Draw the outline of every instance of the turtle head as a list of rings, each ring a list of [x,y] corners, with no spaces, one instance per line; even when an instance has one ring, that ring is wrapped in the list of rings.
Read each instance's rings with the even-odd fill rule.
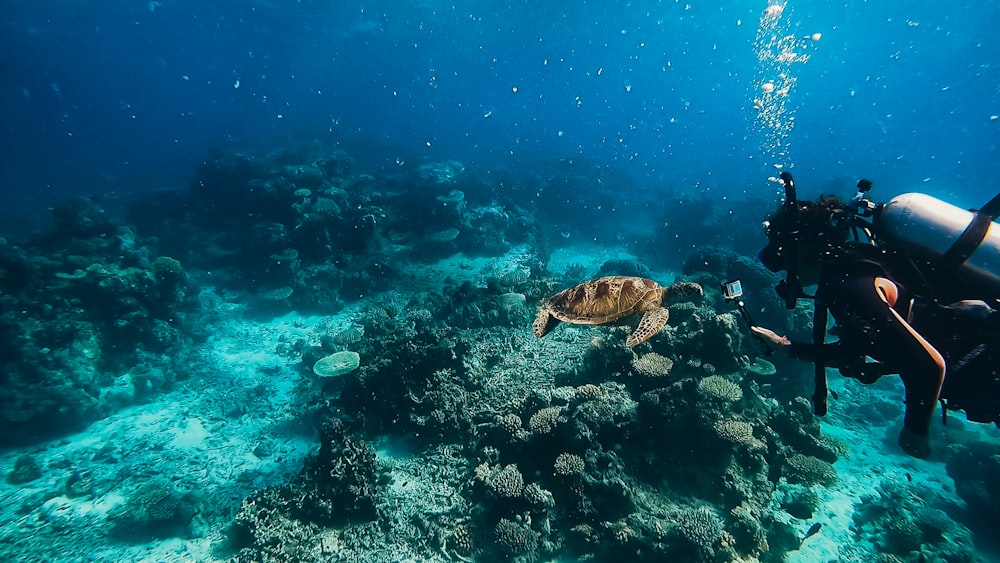
[[[700,284],[692,282],[677,282],[665,288],[665,294],[671,301],[682,300],[693,300],[704,296],[704,290]]]

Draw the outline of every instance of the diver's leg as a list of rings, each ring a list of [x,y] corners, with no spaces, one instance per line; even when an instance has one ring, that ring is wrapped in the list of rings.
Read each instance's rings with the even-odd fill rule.
[[[902,430],[898,442],[901,448],[913,457],[924,458],[930,454],[928,438],[931,419],[939,398],[945,375],[946,367],[945,360],[938,350],[919,333],[894,309],[887,304],[888,323],[875,339],[875,347],[889,350],[904,384],[906,405]]]
[[[845,279],[831,288],[836,290],[836,306],[830,306],[835,315],[839,312],[846,320],[841,339],[848,348],[857,349],[881,362],[892,372],[899,373],[905,386],[905,409],[903,429],[898,443],[907,453],[916,457],[927,457],[929,453],[928,436],[931,419],[938,400],[945,373],[945,362],[938,350],[911,326],[893,307],[898,296],[898,288],[885,278],[860,277]]]

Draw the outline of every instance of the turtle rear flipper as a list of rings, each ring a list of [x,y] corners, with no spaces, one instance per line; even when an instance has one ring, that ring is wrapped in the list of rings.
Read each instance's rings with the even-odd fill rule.
[[[541,338],[550,332],[560,321],[556,317],[552,315],[548,309],[542,309],[537,316],[532,325],[535,336]]]
[[[645,313],[641,319],[638,326],[634,332],[627,337],[626,345],[630,347],[641,343],[647,340],[660,331],[666,323],[669,317],[669,311],[665,308],[661,307]]]

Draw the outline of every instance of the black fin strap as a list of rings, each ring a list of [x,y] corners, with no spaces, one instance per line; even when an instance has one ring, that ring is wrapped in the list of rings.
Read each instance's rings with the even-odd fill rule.
[[[947,271],[956,270],[973,254],[985,238],[991,223],[1000,215],[1000,192],[980,210],[974,212],[974,218],[958,238],[940,259],[940,265]]]
[[[812,399],[814,415],[825,416],[827,412],[828,387],[827,383],[825,359],[820,352],[814,364],[814,390]],[[814,304],[813,333],[813,342],[817,350],[822,350],[826,335],[827,313],[826,305],[817,300]]]

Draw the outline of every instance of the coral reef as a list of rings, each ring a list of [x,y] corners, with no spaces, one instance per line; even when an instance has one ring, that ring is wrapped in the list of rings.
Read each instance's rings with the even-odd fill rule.
[[[151,227],[164,249],[187,264],[216,271],[215,283],[268,297],[257,301],[262,313],[271,313],[283,306],[333,313],[349,302],[389,289],[407,278],[396,266],[401,260],[434,260],[459,252],[495,256],[534,239],[534,219],[515,205],[497,201],[490,187],[478,184],[464,172],[465,166],[455,161],[426,162],[413,169],[401,170],[399,176],[376,176],[356,171],[353,159],[345,153],[316,145],[278,153],[218,151],[205,161],[188,190],[158,194],[157,198],[132,205],[129,217]]]
[[[496,542],[503,554],[510,556],[531,556],[537,548],[540,534],[522,523],[503,518],[496,524],[495,535]]]
[[[259,417],[277,392],[294,397],[295,406],[280,411],[241,453],[293,471],[280,477],[237,472],[224,476],[240,506],[215,507],[191,486],[199,479],[134,474],[135,487],[98,524],[124,544],[162,537],[194,538],[207,511],[232,524],[215,555],[236,561],[426,560],[778,562],[802,546],[802,527],[823,516],[826,489],[843,485],[835,466],[843,447],[825,438],[800,383],[802,369],[757,358],[762,351],[718,286],[739,277],[760,323],[795,334],[810,323],[808,307],[793,311],[791,322],[771,290],[777,279],[750,259],[720,248],[694,248],[678,281],[700,282],[707,292],[703,302],[670,304],[669,325],[635,350],[624,345],[629,326],[568,327],[537,340],[529,329],[537,303],[601,265],[598,274],[652,275],[646,263],[627,258],[567,265],[562,273],[549,272],[554,247],[572,242],[581,222],[590,220],[597,237],[626,237],[602,228],[610,181],[631,185],[614,170],[567,161],[519,178],[500,170],[484,181],[458,161],[422,161],[370,176],[344,152],[317,145],[272,153],[220,151],[206,160],[189,189],[159,194],[129,212],[158,236],[144,238],[83,200],[55,208],[55,231],[20,244],[0,244],[0,420],[15,432],[83,422],[156,395],[192,370],[193,316],[204,322],[226,306],[249,318],[280,317],[280,331],[271,364],[256,369],[244,387],[230,386],[224,369],[207,425],[245,424]],[[956,507],[935,500],[925,503],[889,485],[854,517],[856,539],[881,546],[899,560],[972,561],[969,531],[945,518]],[[70,525],[73,499],[94,503],[118,476],[113,463],[130,453],[111,448],[92,453],[101,470],[23,455],[7,465],[9,489],[39,488],[25,512],[37,510],[46,526]],[[948,467],[972,516],[995,520],[996,452],[980,444],[953,450]],[[690,204],[677,204],[657,234],[666,240],[688,242],[680,225],[720,226],[720,214],[686,217]],[[300,467],[287,462],[281,446],[289,435],[319,442]],[[893,413],[876,405],[871,418],[886,422]],[[307,314],[284,318],[294,308]]]
[[[976,440],[953,447],[946,464],[948,474],[954,481],[957,494],[967,503],[970,522],[979,523],[995,522],[1000,515],[1000,451],[1000,446],[992,442]]]
[[[231,540],[233,549],[238,551],[234,561],[323,561],[328,555],[328,549],[319,530],[326,526],[339,526],[352,522],[366,522],[376,517],[375,499],[379,488],[379,474],[374,453],[368,445],[349,436],[345,427],[340,421],[332,420],[320,427],[320,451],[307,459],[298,477],[289,484],[260,490],[243,501],[234,523]]]
[[[831,487],[836,481],[836,472],[832,464],[811,456],[795,454],[787,458],[784,476],[790,483],[805,484],[819,484]]]
[[[36,480],[42,476],[42,471],[37,462],[34,456],[26,454],[18,457],[14,467],[6,477],[6,482],[13,485],[19,485]]]
[[[22,443],[77,429],[89,422],[169,388],[176,380],[186,378],[191,368],[191,342],[200,336],[192,319],[199,307],[192,282],[178,260],[157,254],[157,240],[137,237],[132,228],[116,223],[91,201],[80,199],[53,208],[54,221],[50,229],[19,242],[0,245],[0,415],[0,420],[8,430],[0,439],[0,444]]]
[[[963,563],[978,561],[973,545],[971,532],[944,511],[955,507],[941,501],[935,492],[929,489],[917,490],[886,480],[879,487],[875,498],[866,499],[855,512],[853,521],[856,538],[860,541],[869,541],[881,547],[882,551],[903,561],[953,561]]]
[[[333,378],[350,372],[358,368],[360,364],[360,356],[356,352],[348,351],[341,351],[322,358],[316,361],[312,369],[315,374],[321,378]]]
[[[633,359],[632,366],[636,372],[647,377],[663,377],[669,374],[674,364],[673,360],[655,352],[651,352]]]
[[[189,527],[196,510],[195,504],[189,495],[179,495],[169,481],[163,478],[156,478],[138,486],[131,494],[126,501],[113,509],[108,515],[108,521],[112,523],[112,532],[126,539],[134,541],[155,537],[186,536],[189,532]]]
[[[554,471],[556,475],[565,476],[577,475],[584,473],[585,467],[584,459],[578,455],[569,453],[562,453],[557,456],[554,465]]]

